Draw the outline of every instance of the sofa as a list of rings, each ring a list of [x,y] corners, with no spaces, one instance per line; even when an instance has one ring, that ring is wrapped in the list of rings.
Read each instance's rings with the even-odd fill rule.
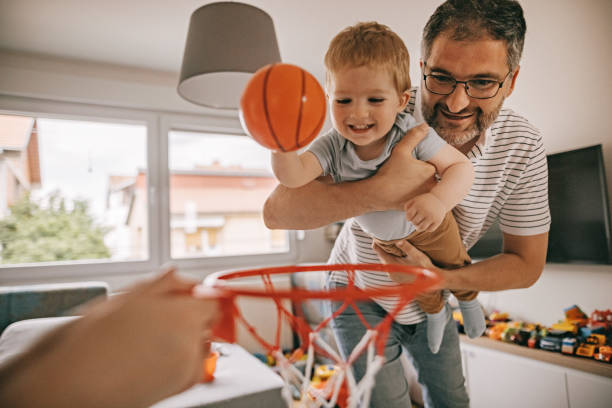
[[[17,355],[22,353],[41,336],[51,330],[76,318],[79,314],[78,307],[89,301],[96,299],[107,298],[109,290],[105,282],[90,281],[71,283],[12,286],[0,287],[0,365]]]

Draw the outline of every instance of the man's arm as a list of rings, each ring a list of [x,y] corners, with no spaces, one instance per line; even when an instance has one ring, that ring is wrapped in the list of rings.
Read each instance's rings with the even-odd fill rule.
[[[465,267],[451,270],[445,270],[434,267],[427,256],[405,241],[398,243],[399,247],[408,255],[403,258],[393,257],[375,246],[375,250],[383,263],[394,263],[416,265],[422,266],[437,272],[442,276],[443,280],[439,287],[453,290],[457,289],[485,291],[497,291],[530,287],[538,280],[545,264],[548,239],[548,233],[529,236],[519,236],[504,233],[503,248],[502,253]]]
[[[312,229],[368,212],[392,209],[403,210],[403,204],[409,199],[419,194],[430,191],[435,184],[433,176],[435,169],[430,164],[414,159],[411,154],[413,149],[425,136],[428,129],[427,125],[421,125],[410,130],[406,135],[395,147],[390,157],[374,176],[363,180],[338,184],[316,180],[302,187],[290,189],[280,185],[273,191],[264,204],[263,214],[266,227],[273,229]]]

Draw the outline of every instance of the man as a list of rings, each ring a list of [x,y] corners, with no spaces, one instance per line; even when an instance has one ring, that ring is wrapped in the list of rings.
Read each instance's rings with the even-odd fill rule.
[[[466,248],[472,247],[496,219],[503,233],[503,248],[500,254],[462,268],[448,271],[435,268],[424,254],[407,244],[402,247],[407,256],[399,259],[371,246],[371,240],[352,219],[347,220],[336,242],[329,263],[358,262],[375,262],[415,264],[432,268],[442,275],[444,289],[492,291],[529,287],[537,281],[545,263],[550,217],[548,208],[546,159],[540,134],[525,119],[508,109],[502,108],[504,101],[513,91],[517,80],[526,27],[521,7],[517,2],[508,0],[448,0],[433,13],[424,29],[421,66],[422,72],[420,89],[414,93],[414,116],[422,113],[425,120],[449,143],[460,150],[472,161],[475,171],[475,181],[469,195],[453,210]],[[412,158],[410,152],[427,128],[410,131],[377,174],[363,181],[333,185],[321,180],[298,189],[276,188],[264,206],[264,217],[268,227],[300,229],[313,228],[370,211],[401,209],[408,198],[431,188],[433,170]],[[371,406],[406,406],[409,402],[407,387],[399,362],[402,344],[410,354],[424,386],[426,406],[468,406],[468,400],[462,374],[457,332],[453,324],[447,324],[439,355],[432,355],[426,348],[422,312],[412,303],[401,312],[402,322],[394,322],[386,350],[387,363],[377,376]],[[346,352],[357,333],[356,317],[343,313],[335,322],[335,333]],[[373,302],[366,311],[374,322],[386,312]],[[397,195],[406,191],[413,191],[408,197]],[[363,367],[356,366],[358,376]]]

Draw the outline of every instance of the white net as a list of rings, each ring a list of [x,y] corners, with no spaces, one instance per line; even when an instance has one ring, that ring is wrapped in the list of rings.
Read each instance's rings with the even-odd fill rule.
[[[384,363],[384,357],[375,354],[375,344],[378,332],[374,330],[367,330],[361,340],[355,347],[349,357],[345,360],[316,332],[310,333],[310,340],[307,352],[306,365],[304,372],[299,369],[280,351],[273,353],[285,384],[283,391],[283,395],[289,407],[296,406],[307,408],[334,408],[339,401],[343,384],[346,384],[346,404],[347,408],[368,407],[371,391],[374,385],[376,375]],[[322,388],[314,387],[311,381],[315,359],[315,344],[320,347],[331,357],[336,368],[333,373]],[[357,382],[353,373],[352,364],[365,350],[366,354],[366,370],[361,380]],[[291,391],[292,387],[297,387],[301,392],[299,402],[295,403]]]

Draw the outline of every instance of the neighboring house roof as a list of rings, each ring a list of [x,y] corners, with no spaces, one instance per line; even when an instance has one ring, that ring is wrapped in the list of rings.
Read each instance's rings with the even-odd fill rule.
[[[201,169],[190,171],[173,171],[170,175],[170,213],[177,215],[184,214],[186,209],[186,202],[196,203],[195,211],[200,214],[252,213],[261,211],[264,201],[278,182],[268,171],[250,170],[233,167],[228,169],[222,170],[218,168],[210,169]],[[121,176],[109,176],[109,188],[117,191],[116,187],[121,186],[126,189],[133,184],[127,179]],[[140,171],[137,177],[130,179],[136,183],[136,188],[143,190],[147,187],[144,171]]]
[[[13,168],[18,169],[16,176],[24,186],[29,189],[32,184],[39,184],[41,181],[40,162],[36,119],[24,116],[0,115],[0,155],[5,154],[9,152],[20,159],[13,159]]]
[[[196,204],[196,212],[201,214],[220,213],[234,213],[261,212],[264,201],[278,182],[268,171],[242,169],[233,167],[223,170],[216,168],[211,170],[204,168],[192,171],[173,171],[170,176],[170,213],[175,214],[181,214],[185,212],[186,202],[192,202]]]
[[[0,149],[7,150],[23,150],[26,148],[31,136],[35,121],[33,118],[22,116],[0,115]]]

